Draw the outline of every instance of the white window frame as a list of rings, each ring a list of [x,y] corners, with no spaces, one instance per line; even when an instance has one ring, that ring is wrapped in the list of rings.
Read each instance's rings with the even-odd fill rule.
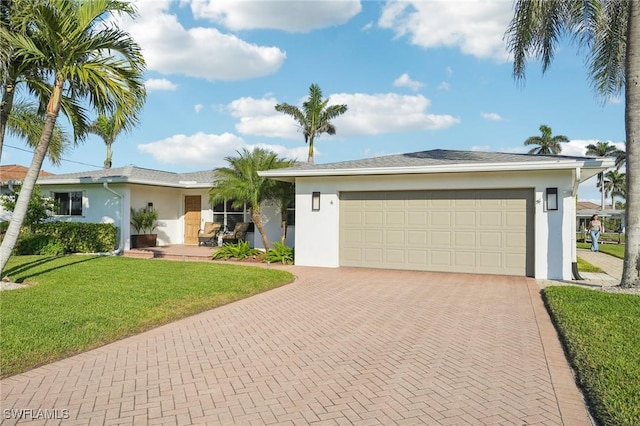
[[[76,191],[51,191],[50,194],[54,201],[58,202],[56,195],[59,194],[67,194],[69,203],[66,214],[60,214],[60,210],[57,210],[54,215],[58,217],[84,217],[84,207],[85,191],[78,190]],[[80,203],[80,207],[81,209],[80,214],[73,214],[73,201],[72,194],[77,194],[77,193],[81,194]],[[59,207],[62,208],[62,206]]]

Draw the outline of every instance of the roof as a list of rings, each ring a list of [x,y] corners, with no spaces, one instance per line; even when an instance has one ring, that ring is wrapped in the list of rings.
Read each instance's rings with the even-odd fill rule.
[[[207,188],[213,186],[213,170],[209,170],[185,173],[170,172],[144,168],[129,165],[125,167],[106,169],[49,176],[38,179],[38,184],[43,185],[89,183],[101,183],[105,182],[114,183],[128,183],[185,188]]]
[[[592,169],[589,173],[583,173],[581,181],[588,179],[602,170],[614,165],[614,160],[610,158],[592,157],[581,157],[554,155],[538,155],[490,152],[444,150],[437,149],[412,153],[398,154],[357,160],[323,164],[298,163],[292,167],[258,172],[262,176],[290,180],[296,177],[325,176],[372,175],[426,173],[470,172],[485,171],[571,169],[581,168]]]
[[[24,179],[28,171],[28,167],[23,166],[19,165],[2,165],[0,168],[0,182],[13,181],[20,181]],[[53,174],[45,171],[40,170],[39,177],[49,176],[53,176]]]
[[[576,204],[576,209],[579,210],[584,210],[588,209],[595,210],[599,209],[602,207],[600,205],[592,202],[584,201],[578,201]]]

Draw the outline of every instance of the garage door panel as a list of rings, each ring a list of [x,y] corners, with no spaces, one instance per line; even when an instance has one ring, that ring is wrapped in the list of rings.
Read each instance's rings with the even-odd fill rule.
[[[533,191],[525,189],[509,190],[402,191],[348,192],[340,194],[340,264],[344,266],[357,266],[400,269],[521,275],[532,274],[533,236]]]

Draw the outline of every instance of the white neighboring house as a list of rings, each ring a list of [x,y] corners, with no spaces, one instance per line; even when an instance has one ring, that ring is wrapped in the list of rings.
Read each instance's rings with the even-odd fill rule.
[[[158,226],[154,231],[157,235],[157,245],[162,246],[176,244],[198,244],[198,231],[204,228],[204,222],[220,222],[231,231],[236,222],[251,222],[251,216],[248,208],[232,210],[230,202],[211,206],[208,192],[214,183],[212,170],[187,173],[177,173],[130,166],[125,167],[57,175],[39,178],[37,182],[44,194],[50,193],[59,203],[60,209],[53,220],[64,221],[101,223],[113,223],[118,229],[119,250],[130,250],[130,236],[136,232],[130,225],[130,209],[152,208],[158,211]],[[280,241],[280,212],[276,205],[264,205],[263,218],[270,241]],[[262,241],[257,231],[247,233],[247,239],[253,247],[262,248]],[[290,226],[286,242],[291,245],[294,239],[293,227]]]
[[[572,279],[572,268],[576,258],[575,248],[576,224],[575,196],[580,183],[614,165],[613,159],[439,150],[433,150],[352,161],[313,165],[301,163],[289,168],[258,172],[262,176],[296,183],[295,264],[306,266],[333,267],[343,266],[528,276],[540,279]]]

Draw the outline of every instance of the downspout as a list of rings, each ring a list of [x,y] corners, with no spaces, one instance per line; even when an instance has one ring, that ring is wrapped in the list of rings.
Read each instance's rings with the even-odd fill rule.
[[[124,219],[124,196],[121,194],[115,191],[108,186],[108,182],[104,181],[103,184],[104,189],[119,197],[121,206],[121,223],[119,240],[119,244],[117,249],[110,252],[104,254],[111,255],[118,255],[122,253],[124,248],[124,239],[123,237],[124,225],[122,222]]]
[[[581,168],[577,167],[575,171],[572,191],[573,203],[573,211],[572,230],[571,238],[572,244],[572,275],[574,280],[585,280],[580,275],[578,270],[577,257],[577,242],[576,235],[577,231],[576,220],[576,199],[578,188],[581,178]]]

